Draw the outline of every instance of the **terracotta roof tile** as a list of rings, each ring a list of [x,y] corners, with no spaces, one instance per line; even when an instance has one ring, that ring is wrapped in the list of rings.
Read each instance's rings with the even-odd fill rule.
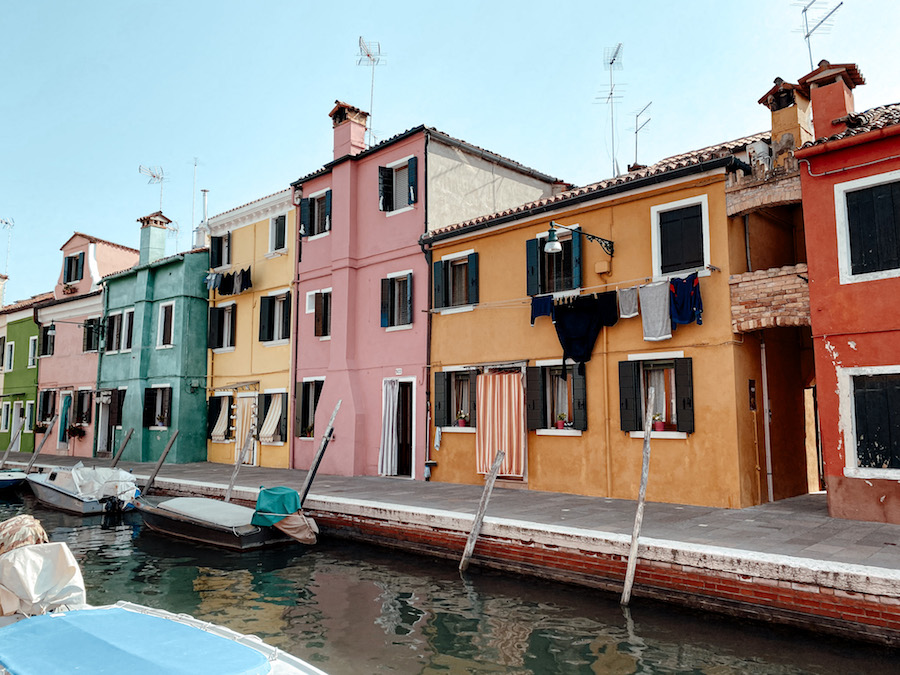
[[[290,193],[291,189],[287,187],[286,189],[280,190],[276,192],[259,198],[210,217],[209,220],[217,219],[228,214],[239,210],[251,205],[265,200],[281,194]]]
[[[32,307],[41,302],[54,299],[54,292],[47,292],[45,293],[39,294],[25,300],[18,301],[14,303],[0,307],[0,314],[7,314]]]
[[[125,250],[130,252],[139,253],[137,249],[113,242],[80,232],[75,231],[71,237],[60,248],[61,251],[69,241],[76,236],[80,236],[83,237],[92,243],[100,243]]]
[[[806,143],[801,147],[805,148],[824,143],[854,136],[895,125],[900,124],[900,103],[876,107],[859,113],[849,113],[845,119],[847,126],[846,130],[828,137],[820,138]]]

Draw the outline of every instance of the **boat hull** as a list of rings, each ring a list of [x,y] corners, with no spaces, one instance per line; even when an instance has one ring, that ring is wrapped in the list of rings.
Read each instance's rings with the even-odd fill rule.
[[[66,491],[62,490],[47,481],[47,474],[30,474],[27,480],[35,496],[40,503],[54,509],[77,515],[86,516],[102,514],[104,510],[104,504],[95,499],[88,500]]]
[[[19,471],[0,471],[0,490],[15,488],[25,482],[26,478],[26,473]]]

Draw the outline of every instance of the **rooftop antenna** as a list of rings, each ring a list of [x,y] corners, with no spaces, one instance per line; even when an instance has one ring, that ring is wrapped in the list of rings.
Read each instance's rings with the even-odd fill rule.
[[[0,225],[2,228],[7,230],[7,242],[6,259],[4,273],[8,275],[8,270],[11,240],[12,231],[15,225],[14,219],[10,218],[0,218]]]
[[[148,184],[160,184],[160,204],[159,211],[162,212],[163,183],[165,179],[164,172],[162,167],[146,167],[140,164],[138,172],[149,177]]]
[[[809,55],[810,71],[814,70],[813,59],[811,51],[811,43],[810,39],[813,33],[821,27],[825,29],[830,28],[831,24],[827,23],[831,16],[842,6],[843,2],[839,2],[836,6],[829,10],[825,9],[826,13],[810,30],[809,25],[809,10],[818,0],[810,0],[803,8],[801,12],[803,17],[804,27],[804,38],[806,41]]]
[[[195,226],[195,208],[196,188],[197,170],[198,162],[198,158],[195,156],[193,159],[193,176],[192,199],[192,207],[191,228],[193,229]]]
[[[644,122],[639,124],[639,117],[652,105],[652,101],[651,101],[635,115],[635,156],[634,165],[638,166],[638,134],[649,122],[652,118],[647,118]]]
[[[614,100],[622,97],[615,94],[614,75],[613,77],[614,70],[622,70],[622,61],[623,43],[618,43],[614,48],[606,48],[604,54],[604,66],[609,72],[610,81],[608,94],[606,100],[610,107],[611,143],[611,149],[613,176],[619,175],[616,156],[615,143],[614,104]]]
[[[381,65],[385,62],[381,53],[380,42],[372,41],[367,43],[361,35],[359,38],[359,52],[357,61],[357,65],[371,66],[371,80],[369,114],[368,127],[367,131],[369,136],[368,144],[370,148],[374,143],[374,136],[372,126],[374,94],[374,85],[375,67]]]

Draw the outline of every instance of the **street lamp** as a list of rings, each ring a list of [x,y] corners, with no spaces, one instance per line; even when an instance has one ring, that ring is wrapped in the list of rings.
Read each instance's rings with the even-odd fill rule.
[[[555,228],[560,228],[575,233],[601,245],[603,249],[608,255],[612,256],[614,249],[614,242],[610,240],[576,229],[561,225],[551,221],[546,242],[544,246],[544,252],[551,254],[557,254],[562,252],[562,245],[559,240]]]

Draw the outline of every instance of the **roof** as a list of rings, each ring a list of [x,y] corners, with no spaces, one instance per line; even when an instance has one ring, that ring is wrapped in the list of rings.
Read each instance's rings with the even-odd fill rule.
[[[12,304],[0,307],[0,315],[7,314],[30,308],[39,303],[45,301],[54,299],[54,292],[47,292],[36,295],[26,300],[18,301]]]
[[[208,252],[208,247],[200,247],[185,251],[151,261],[147,263],[137,264],[129,268],[115,272],[102,276],[101,281],[106,281],[121,278],[139,271],[140,270],[161,266],[184,259],[185,256],[198,253]]]
[[[832,64],[825,60],[821,60],[816,69],[799,79],[797,84],[802,88],[808,90],[813,85],[818,85],[823,82],[826,84],[833,82],[836,76],[840,76],[844,81],[847,87],[851,89],[856,86],[865,84],[865,80],[858,68],[856,64],[851,63],[839,64]]]
[[[864,134],[873,131],[900,124],[900,103],[896,103],[877,107],[861,112],[849,113],[843,120],[847,126],[845,130],[831,136],[817,139],[803,144],[802,149],[825,143]]]
[[[722,166],[733,160],[733,155],[755,141],[770,139],[770,132],[762,132],[750,136],[670,157],[649,166],[637,168],[622,175],[585,186],[573,189],[519,206],[438,229],[423,237],[423,241],[446,238],[450,234],[475,228],[480,229],[487,225],[565,207],[571,203],[576,203],[639,187],[641,183],[672,179],[687,171],[691,173],[714,168],[713,164]],[[744,165],[745,170],[749,173],[751,168]]]
[[[253,204],[261,202],[281,194],[290,193],[291,188],[286,188],[251,201],[223,212],[210,217],[209,220],[217,219],[230,213],[237,211]]]
[[[139,253],[139,250],[113,242],[76,231],[60,248],[62,251],[68,243],[76,236],[80,236],[86,239],[91,243],[100,243],[125,250],[130,252]]]
[[[562,183],[562,180],[537,171],[503,156],[491,152],[485,149],[449,135],[437,129],[422,124],[400,133],[365,150],[355,155],[346,155],[330,162],[319,169],[292,182],[292,186],[297,187],[314,178],[327,173],[336,165],[345,161],[356,161],[380,151],[393,144],[420,133],[430,134],[447,143],[456,146],[513,170],[530,175],[541,180],[554,183]]]

